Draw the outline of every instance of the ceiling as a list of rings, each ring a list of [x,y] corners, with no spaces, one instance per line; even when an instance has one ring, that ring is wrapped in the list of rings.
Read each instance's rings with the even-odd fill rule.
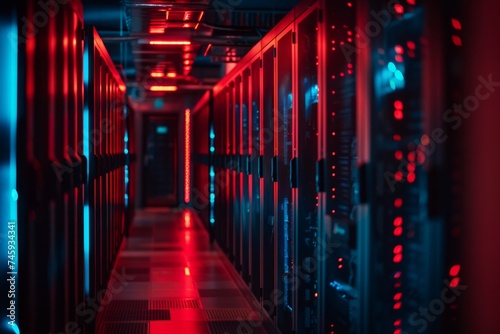
[[[194,104],[201,94],[219,80],[226,72],[227,64],[237,62],[299,1],[259,0],[188,0],[170,1],[148,0],[83,0],[85,15],[85,24],[96,26],[112,58],[126,81],[129,95],[136,101],[143,102],[146,108],[164,109],[166,99],[173,106]]]

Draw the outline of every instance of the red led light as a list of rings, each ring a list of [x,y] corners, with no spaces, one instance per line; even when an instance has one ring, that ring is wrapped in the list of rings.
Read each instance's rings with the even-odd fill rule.
[[[397,293],[396,293],[393,298],[393,300],[398,301],[396,300],[401,300],[402,294],[401,292]]]
[[[418,152],[417,158],[417,162],[420,164],[423,164],[425,162],[426,158],[424,153],[422,152]]]
[[[395,279],[399,279],[401,276],[401,272],[399,271],[395,273],[394,276]]]
[[[396,141],[401,141],[401,136],[396,134],[396,135],[393,136],[393,139]]]
[[[341,265],[340,263],[338,266],[338,269],[342,269],[343,267],[342,263]]]
[[[401,324],[401,319],[399,319],[394,322],[394,326],[400,326]]]
[[[398,100],[397,99],[394,103],[394,108],[399,110],[403,110],[404,109],[404,105],[402,101]]]
[[[394,205],[396,208],[400,208],[402,206],[403,202],[404,201],[400,198],[399,198],[394,201]]]
[[[395,235],[393,236],[401,236],[403,231],[402,227],[396,227],[394,230],[393,234]]]
[[[416,167],[417,166],[413,163],[409,163],[407,166],[408,173],[409,171],[410,173],[415,171]]]
[[[404,12],[404,7],[400,4],[396,4],[395,6],[394,4],[394,9],[396,13],[401,14],[405,13]]]
[[[416,179],[416,174],[412,172],[410,172],[407,176],[407,181],[410,183],[414,183]]]
[[[453,265],[450,270],[449,273],[452,276],[457,276],[459,274],[460,270],[460,265]]]
[[[191,151],[190,135],[191,123],[191,114],[190,109],[186,109],[185,112],[185,168],[184,201],[189,204],[190,200],[190,191],[191,193],[190,184],[190,177],[191,179],[190,171],[191,165],[190,167]]]
[[[416,1],[414,0],[407,0],[407,3],[411,5],[415,5],[416,3]]]
[[[462,41],[460,37],[456,35],[453,35],[452,37],[452,41],[454,45],[458,46],[462,46]]]
[[[398,120],[402,120],[403,118],[403,112],[400,110],[395,110],[394,113],[394,117]]]
[[[451,287],[457,287],[459,284],[460,278],[458,277],[456,277],[452,279],[449,285]]]
[[[395,58],[396,61],[401,63],[402,61],[403,63],[403,57],[400,55],[396,55]]]
[[[396,217],[394,220],[393,225],[396,226],[402,226],[403,222],[403,218],[401,217]]]
[[[395,157],[397,160],[401,160],[403,157],[403,152],[399,150],[395,152]]]
[[[451,20],[453,28],[457,30],[461,30],[462,28],[460,21],[454,18],[451,19]]]
[[[396,53],[401,55],[402,54],[404,53],[404,48],[400,45],[396,45],[394,48]]]
[[[401,253],[400,254],[396,254],[393,258],[393,262],[396,263],[400,263],[402,261],[402,257],[403,257]]]
[[[397,172],[396,172],[394,177],[396,181],[402,181],[403,177],[403,173],[399,171]]]
[[[394,304],[393,308],[396,310],[400,309],[402,304],[401,302],[398,302]]]
[[[343,260],[343,258],[338,258],[338,262],[342,262]]]
[[[347,2],[347,6],[350,7],[352,7],[352,3],[351,2]]]
[[[394,332],[394,334],[401,334],[402,332],[402,330],[400,329],[396,329]]]
[[[403,249],[403,246],[401,245],[396,245],[393,250],[393,251],[394,254],[398,254],[402,253]]]
[[[415,50],[416,46],[415,42],[411,41],[407,41],[406,46],[407,44],[408,49],[413,50]]]
[[[415,152],[409,152],[407,157],[408,161],[413,162],[415,161],[416,157],[416,156]]]

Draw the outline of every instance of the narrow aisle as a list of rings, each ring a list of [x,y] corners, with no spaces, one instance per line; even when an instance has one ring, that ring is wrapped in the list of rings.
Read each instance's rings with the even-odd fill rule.
[[[248,288],[233,279],[228,267],[224,263],[221,253],[210,245],[208,235],[195,214],[188,211],[157,209],[149,209],[138,212],[128,238],[118,257],[115,269],[116,273],[109,285],[103,309],[98,315],[98,333],[107,334],[157,334],[161,333],[208,334],[269,333],[261,327],[257,327],[261,322],[257,313],[252,311],[249,300],[243,297],[248,295]]]

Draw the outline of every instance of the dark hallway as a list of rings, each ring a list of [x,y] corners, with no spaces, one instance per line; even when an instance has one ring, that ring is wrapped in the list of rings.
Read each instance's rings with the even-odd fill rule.
[[[206,334],[243,333],[274,333],[270,320],[260,312],[258,301],[252,297],[246,285],[241,281],[221,251],[210,245],[208,235],[196,214],[188,210],[183,211],[175,209],[145,209],[137,212],[128,237],[118,255],[114,270],[118,273],[110,282],[107,290],[111,292],[102,302],[103,308],[98,314],[97,326],[99,334],[148,334],[173,333]]]

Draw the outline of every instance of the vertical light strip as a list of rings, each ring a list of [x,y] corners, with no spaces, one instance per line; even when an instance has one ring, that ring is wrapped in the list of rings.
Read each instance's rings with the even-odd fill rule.
[[[90,292],[90,265],[89,261],[90,257],[90,219],[89,196],[89,179],[87,181],[85,196],[84,215],[84,270],[85,292],[88,296]],[[88,102],[86,99],[85,102],[83,117],[83,152],[88,162],[90,158],[89,139],[89,107]],[[85,94],[87,95],[89,88],[89,51],[86,46],[84,53],[83,69],[84,75]],[[90,175],[89,163],[87,163],[87,175]]]
[[[210,167],[210,220],[210,224],[214,225],[215,221],[214,209],[215,197],[215,172],[213,164],[213,162]],[[209,143],[210,147],[210,152],[209,154],[213,156],[215,151],[215,135],[213,125],[211,125],[210,130],[210,139]]]
[[[185,112],[185,152],[184,156],[185,160],[185,176],[184,197],[184,201],[189,204],[190,200],[190,196],[191,188],[190,183],[191,173],[190,168],[191,168],[190,164],[191,154],[191,134],[190,130],[191,124],[191,114],[190,109],[186,109]]]

